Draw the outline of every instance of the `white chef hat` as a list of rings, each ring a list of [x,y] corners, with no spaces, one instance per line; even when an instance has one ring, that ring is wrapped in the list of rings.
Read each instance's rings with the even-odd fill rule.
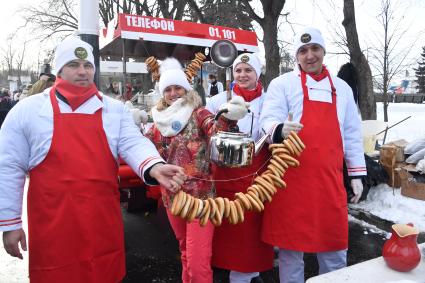
[[[160,70],[159,91],[162,95],[164,91],[168,86],[177,85],[182,87],[188,91],[192,90],[190,85],[179,61],[174,58],[170,57],[161,62],[159,72]]]
[[[257,80],[258,80],[261,74],[261,63],[259,59],[255,54],[249,53],[242,53],[234,60],[233,65],[233,72],[234,70],[238,64],[243,63],[249,64],[255,71],[257,75]]]
[[[95,67],[94,61],[93,50],[92,46],[88,43],[83,41],[77,36],[72,35],[74,36],[70,36],[57,45],[55,51],[54,62],[54,66],[56,74],[57,75],[65,65],[71,61],[79,59],[87,60],[89,62]]]
[[[307,44],[311,44],[314,43],[320,45],[326,52],[325,43],[323,37],[321,33],[318,29],[311,27],[308,27],[304,28],[295,36],[294,41],[294,49],[295,53],[294,54],[296,58],[299,49],[303,46]]]

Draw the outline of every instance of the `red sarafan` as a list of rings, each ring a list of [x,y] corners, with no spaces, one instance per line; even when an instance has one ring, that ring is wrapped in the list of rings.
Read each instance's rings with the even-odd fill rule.
[[[385,243],[383,247],[383,257],[388,266],[393,269],[398,271],[405,272],[409,271],[415,268],[420,263],[421,256],[419,248],[417,244],[417,239],[419,231],[412,225],[414,224],[396,224],[392,225],[392,236]]]

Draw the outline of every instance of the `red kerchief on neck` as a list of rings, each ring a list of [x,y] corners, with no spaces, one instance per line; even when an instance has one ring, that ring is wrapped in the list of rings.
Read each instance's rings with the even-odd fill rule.
[[[58,77],[54,85],[55,91],[58,91],[61,95],[65,97],[68,103],[74,112],[79,106],[80,106],[94,95],[98,95],[99,97],[98,91],[94,83],[88,87],[84,87],[72,84],[69,82]]]

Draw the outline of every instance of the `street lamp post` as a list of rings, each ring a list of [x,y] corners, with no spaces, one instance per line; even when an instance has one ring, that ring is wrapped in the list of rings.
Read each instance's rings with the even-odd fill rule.
[[[99,76],[100,72],[99,61],[100,56],[99,51],[99,0],[80,0],[80,14],[78,30],[81,39],[86,42],[93,46],[93,51],[96,71],[94,80],[96,85],[99,87]]]

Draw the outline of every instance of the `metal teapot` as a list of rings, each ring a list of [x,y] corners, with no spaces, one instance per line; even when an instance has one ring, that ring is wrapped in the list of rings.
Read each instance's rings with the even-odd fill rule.
[[[252,136],[254,115],[252,112],[251,127],[250,134],[241,133],[236,131],[234,132],[228,132],[220,131],[210,138],[209,146],[210,160],[220,166],[224,167],[237,168],[251,165],[254,157],[261,149],[269,135],[264,135],[256,144]],[[217,121],[220,115],[227,112],[227,109],[223,109],[216,114],[215,119]]]

